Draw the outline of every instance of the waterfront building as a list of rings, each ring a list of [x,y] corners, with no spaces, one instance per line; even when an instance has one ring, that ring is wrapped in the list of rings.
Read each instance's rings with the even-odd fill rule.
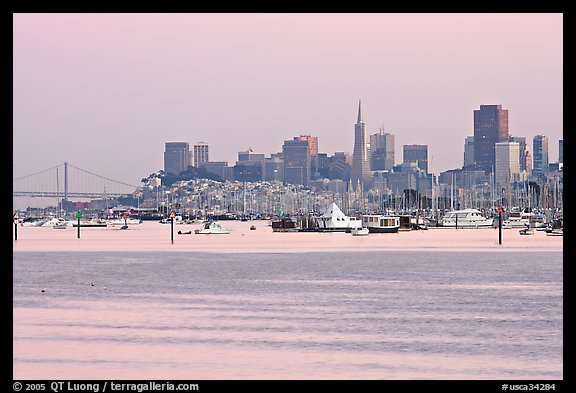
[[[366,126],[362,119],[361,102],[360,99],[359,104],[357,122],[355,125],[355,138],[352,164],[351,171],[351,181],[353,189],[356,189],[358,185],[366,186],[371,178],[371,174],[368,159],[368,155],[366,135]]]
[[[536,135],[533,139],[533,166],[532,175],[537,178],[543,178],[548,170],[549,163],[548,152],[548,138],[543,135]]]
[[[502,105],[480,105],[480,110],[474,110],[474,155],[476,164],[488,174],[495,167],[495,143],[508,141],[509,134],[508,121],[508,110],[502,109]]]
[[[294,137],[293,140],[284,141],[282,153],[283,151],[284,182],[290,184],[299,184],[307,186],[311,172],[311,163],[309,141],[298,137]]]
[[[409,145],[403,145],[403,163],[416,163],[418,167],[426,173],[428,172],[428,146],[419,144],[413,144]]]
[[[380,133],[377,133],[370,135],[370,147],[369,151],[370,159],[370,171],[381,170],[392,170],[395,162],[394,149],[394,135],[384,132],[384,128],[380,128]]]
[[[172,174],[177,175],[181,172],[187,169],[191,164],[191,154],[188,142],[165,142],[164,163],[164,172],[167,174]]]
[[[209,161],[209,145],[203,142],[199,142],[193,145],[193,164],[191,164],[195,167],[198,167],[200,163],[207,162]]]

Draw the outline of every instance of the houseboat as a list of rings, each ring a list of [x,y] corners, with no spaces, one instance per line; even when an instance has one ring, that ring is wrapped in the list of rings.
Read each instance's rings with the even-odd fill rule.
[[[362,215],[361,220],[362,226],[368,228],[370,233],[397,233],[400,227],[400,216],[392,216],[375,214],[373,215]]]

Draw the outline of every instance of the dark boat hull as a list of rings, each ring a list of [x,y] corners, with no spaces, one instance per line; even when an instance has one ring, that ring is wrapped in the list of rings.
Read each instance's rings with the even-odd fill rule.
[[[369,233],[397,233],[399,229],[398,227],[368,227],[369,231]]]

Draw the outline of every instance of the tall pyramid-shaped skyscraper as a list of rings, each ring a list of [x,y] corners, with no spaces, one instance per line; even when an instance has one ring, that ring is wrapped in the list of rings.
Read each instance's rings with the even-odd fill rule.
[[[368,154],[366,132],[366,126],[362,119],[361,100],[359,100],[358,117],[357,122],[355,125],[355,138],[351,174],[351,182],[353,189],[357,189],[359,185],[364,187],[371,179],[371,175],[368,158]]]

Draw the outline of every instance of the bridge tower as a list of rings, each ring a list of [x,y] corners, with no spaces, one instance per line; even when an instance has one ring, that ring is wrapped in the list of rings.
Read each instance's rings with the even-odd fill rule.
[[[68,199],[68,164],[66,160],[64,163],[64,198],[65,204],[67,207]]]

